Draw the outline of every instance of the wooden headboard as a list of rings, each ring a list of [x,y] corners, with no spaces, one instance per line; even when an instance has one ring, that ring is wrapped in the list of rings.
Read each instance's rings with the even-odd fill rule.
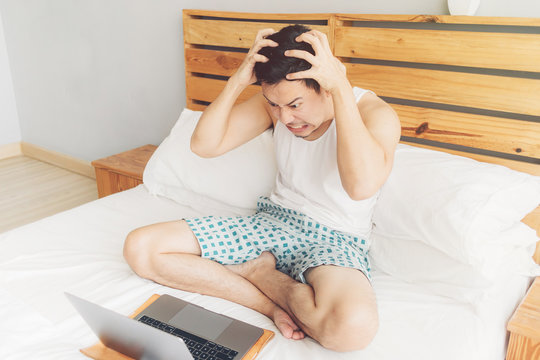
[[[334,53],[346,66],[349,79],[354,86],[370,89],[394,107],[400,118],[402,126],[402,142],[465,156],[540,176],[540,19],[454,16],[331,14],[264,14],[183,10],[187,107],[194,110],[202,110],[217,97],[229,76],[233,74],[252,44],[258,30],[270,27],[276,30],[290,24],[303,24],[326,33]],[[523,220],[540,234],[540,206]],[[243,101],[260,91],[259,85],[252,85],[240,96],[239,101]],[[540,263],[540,245],[534,258]]]

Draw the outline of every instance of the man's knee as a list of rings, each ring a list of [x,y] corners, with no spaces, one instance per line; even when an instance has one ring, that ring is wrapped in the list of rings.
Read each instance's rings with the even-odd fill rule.
[[[125,239],[123,250],[123,255],[127,262],[136,274],[142,277],[148,278],[149,277],[151,262],[150,257],[154,255],[151,248],[151,240],[144,228],[140,228],[130,232]]]
[[[159,262],[160,256],[164,254],[189,254],[200,255],[200,249],[198,242],[190,228],[185,221],[172,221],[150,225],[131,231],[127,236],[124,245],[123,253],[126,260],[133,270],[143,278],[153,278],[155,268]]]
[[[371,343],[378,330],[379,322],[376,308],[368,305],[355,305],[351,306],[342,306],[336,307],[327,313],[321,321],[318,341],[326,348],[337,351],[344,352],[364,349]]]

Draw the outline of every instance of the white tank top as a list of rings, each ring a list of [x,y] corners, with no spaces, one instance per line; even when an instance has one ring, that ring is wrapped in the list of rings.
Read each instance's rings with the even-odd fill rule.
[[[351,199],[342,186],[337,163],[337,137],[334,119],[324,134],[316,140],[308,141],[293,135],[280,120],[276,122],[273,138],[278,170],[274,189],[269,198],[275,203],[284,207],[299,211],[321,223],[334,229],[363,236],[368,240],[372,227],[372,216],[375,203],[379,192],[367,199],[358,201]],[[370,91],[355,87],[353,90],[357,103],[363,95]]]

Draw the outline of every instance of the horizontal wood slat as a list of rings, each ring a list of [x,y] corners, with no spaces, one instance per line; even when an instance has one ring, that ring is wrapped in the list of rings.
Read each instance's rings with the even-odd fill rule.
[[[540,115],[540,102],[537,97],[531,94],[540,94],[540,80],[528,79],[433,70],[350,63],[346,64],[348,77],[353,85],[372,90],[378,95],[406,99],[432,102],[531,115]]]
[[[432,23],[461,24],[509,25],[510,26],[540,26],[540,18],[510,17],[457,16],[445,15],[401,15],[379,14],[356,14],[312,13],[299,14],[277,13],[228,12],[194,9],[185,9],[183,12],[185,16],[193,16],[216,17],[244,19],[265,20],[263,19],[289,21],[292,19],[306,21],[320,20],[321,21],[329,20],[335,14],[337,21],[368,21],[401,22]]]
[[[204,111],[205,108],[206,110],[207,105],[196,103],[194,101],[190,101],[187,105],[187,108],[194,111]]]
[[[259,30],[267,28],[271,28],[277,31],[290,24],[281,24],[260,22],[251,22],[245,21],[239,22],[224,20],[217,20],[197,19],[186,17],[184,20],[184,42],[190,44],[230,47],[243,48],[250,48],[254,41],[256,35]],[[309,25],[310,28],[319,30],[324,33],[328,34],[329,30],[328,26],[313,25]]]
[[[429,63],[473,67],[540,72],[540,34],[517,34],[432,30],[402,29],[386,29],[355,27],[337,27],[335,33],[335,56],[411,62]]]
[[[193,72],[225,76],[231,76],[236,70],[243,60],[246,54],[242,53],[192,48],[187,48],[185,51],[185,61],[186,71],[193,73]]]
[[[419,138],[477,148],[517,155],[540,158],[540,123],[522,121],[434,109],[391,104],[398,114],[401,122],[403,136]]]
[[[448,153],[466,157],[471,158],[476,160],[494,164],[502,165],[507,167],[511,169],[527,173],[537,176],[540,176],[540,166],[536,164],[529,163],[511,160],[487,155],[471,153],[457,150],[442,148],[435,146],[413,143],[405,141],[400,141],[405,144],[414,146]],[[540,214],[536,215],[540,216]]]
[[[377,14],[336,14],[337,21],[361,21],[384,22],[401,22],[424,23],[464,24],[496,25],[515,26],[540,26],[540,18],[512,17],[492,17],[470,16],[433,15],[399,15]]]
[[[270,13],[259,13],[237,12],[227,12],[207,10],[191,9],[183,9],[184,16],[193,16],[214,17],[227,18],[242,19],[265,20],[276,20],[291,21],[291,19],[302,21],[328,21],[332,14],[328,13],[316,13],[312,14],[308,13],[300,14]]]
[[[202,101],[211,102],[217,97],[224,87],[227,81],[192,76],[188,76],[186,79],[187,95],[189,99]],[[238,102],[242,102],[248,99],[260,91],[260,86],[256,85],[249,85],[238,98]]]

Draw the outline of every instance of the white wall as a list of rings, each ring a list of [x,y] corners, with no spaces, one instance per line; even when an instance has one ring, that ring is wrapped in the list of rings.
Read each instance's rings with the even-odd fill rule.
[[[23,141],[86,160],[91,160],[147,143],[159,143],[166,134],[182,108],[181,47],[181,25],[176,5],[166,1],[126,0],[50,0],[9,0],[0,2],[0,9],[4,17],[5,36],[11,65]]]
[[[1,12],[0,13],[0,146],[21,141],[21,135],[13,87],[6,45],[5,42],[3,27]]]
[[[176,120],[185,103],[181,25],[181,9],[186,8],[256,12],[326,12],[424,14],[448,14],[446,0],[369,0],[298,1],[282,0],[265,1],[231,0],[220,2],[211,0],[0,0],[0,10],[4,19],[5,36],[11,67],[23,140],[53,150],[86,160],[91,160],[147,143],[159,144]],[[510,5],[506,0],[483,0],[477,15],[534,16],[540,17],[540,2],[536,0],[513,0]]]
[[[540,0],[482,0],[478,9],[475,15],[480,16],[492,16],[515,17],[531,17],[540,18]]]

